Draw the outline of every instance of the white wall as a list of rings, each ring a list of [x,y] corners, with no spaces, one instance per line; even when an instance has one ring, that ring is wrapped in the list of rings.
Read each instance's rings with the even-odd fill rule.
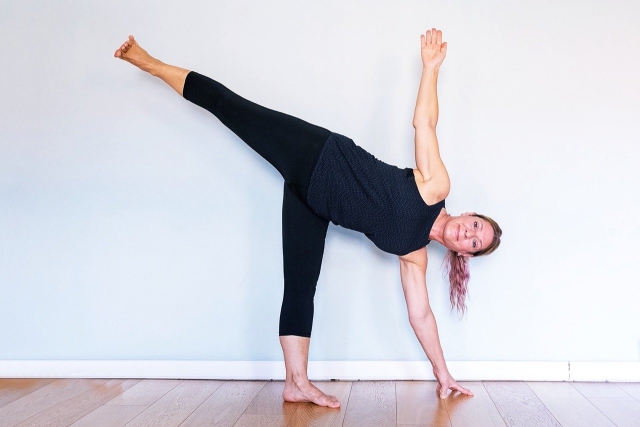
[[[439,1],[248,1],[95,1],[87,2],[9,2],[0,15],[0,333],[0,359],[102,359],[281,360],[277,331],[282,289],[280,223],[282,183],[279,175],[207,112],[179,98],[162,82],[111,56],[130,33],[152,54],[165,61],[210,75],[247,98],[346,135],[383,160],[399,166],[413,166],[412,114],[420,75],[419,34],[432,26],[442,28],[450,47],[439,80],[441,151],[453,181],[447,206],[452,213],[474,210],[494,217],[504,229],[503,245],[493,256],[473,260],[468,317],[461,321],[449,311],[447,290],[439,269],[444,250],[435,243],[429,246],[428,286],[447,360],[640,361],[640,289],[636,271],[639,235],[638,162],[640,155],[640,3],[636,1]],[[317,294],[311,360],[425,360],[408,324],[395,257],[381,252],[361,235],[331,225]]]

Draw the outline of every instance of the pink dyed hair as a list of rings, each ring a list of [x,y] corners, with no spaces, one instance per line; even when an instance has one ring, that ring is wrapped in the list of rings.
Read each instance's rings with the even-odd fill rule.
[[[470,277],[468,261],[470,257],[458,256],[456,251],[448,250],[443,261],[444,267],[444,274],[448,275],[450,286],[450,299],[452,311],[455,308],[462,317],[466,311],[466,299],[468,291],[468,284]],[[474,215],[485,220],[492,226],[494,233],[493,241],[482,250],[475,253],[471,256],[478,256],[487,255],[495,251],[500,244],[502,231],[498,224],[492,219],[484,215],[476,214]]]
[[[448,275],[450,286],[450,299],[452,311],[455,308],[462,317],[466,311],[466,302],[465,304],[468,288],[468,284],[470,277],[468,261],[468,257],[460,256],[454,251],[448,250],[444,259],[444,274]]]

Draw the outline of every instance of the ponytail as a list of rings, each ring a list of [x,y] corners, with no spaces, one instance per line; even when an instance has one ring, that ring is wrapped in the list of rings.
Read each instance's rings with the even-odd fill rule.
[[[450,288],[450,299],[452,311],[455,308],[461,316],[465,314],[466,308],[465,302],[468,289],[468,284],[470,276],[468,262],[468,257],[464,256],[458,256],[457,252],[448,250],[444,260],[444,274],[447,274],[449,278]]]

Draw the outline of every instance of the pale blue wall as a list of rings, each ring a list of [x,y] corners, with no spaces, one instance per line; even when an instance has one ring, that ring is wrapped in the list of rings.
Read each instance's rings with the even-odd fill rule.
[[[420,72],[419,34],[434,25],[443,29],[450,48],[439,82],[441,118],[438,130],[442,154],[453,181],[447,208],[454,213],[474,210],[494,216],[504,228],[504,242],[495,256],[473,260],[469,314],[463,322],[449,312],[447,291],[439,269],[444,250],[431,244],[428,286],[446,357],[450,360],[640,361],[640,289],[636,271],[640,232],[638,191],[640,147],[640,3],[634,1],[551,2],[322,1],[110,2],[9,2],[0,15],[0,348],[0,359],[131,359],[280,360],[277,327],[282,285],[280,227],[281,177],[213,117],[175,95],[167,86],[111,56],[129,33],[161,60],[208,74],[251,100],[345,134],[380,158],[398,166],[413,166],[412,116]],[[316,320],[311,352],[312,360],[421,360],[425,358],[407,322],[396,257],[380,252],[361,235],[331,225],[316,301]]]

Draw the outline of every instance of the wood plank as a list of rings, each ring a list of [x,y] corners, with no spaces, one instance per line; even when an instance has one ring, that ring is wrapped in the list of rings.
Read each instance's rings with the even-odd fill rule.
[[[293,415],[289,421],[288,426],[291,427],[303,426],[308,427],[337,427],[342,426],[352,385],[352,382],[342,381],[321,381],[313,383],[324,393],[336,396],[341,403],[341,408],[331,408],[323,407],[310,403],[297,403],[298,409]]]
[[[53,382],[0,408],[0,426],[10,425],[12,426],[26,420],[31,417],[60,403],[68,400],[86,391],[92,387],[98,387],[106,383],[106,380],[61,379]]]
[[[621,398],[627,398],[630,396],[615,384],[611,383],[595,382],[573,382],[571,385],[587,398],[596,397]]]
[[[141,380],[126,380],[117,379],[113,380],[105,380],[104,384],[92,387],[88,390],[72,398],[59,403],[47,409],[42,411],[17,425],[16,427],[35,427],[45,425],[51,427],[66,427],[103,405],[107,401],[138,383]]]
[[[528,385],[556,419],[563,427],[584,426],[615,427],[613,423],[585,397],[570,384],[565,382],[528,382]]]
[[[397,423],[411,425],[427,425],[435,427],[450,427],[451,425],[445,401],[444,399],[440,399],[435,391],[436,385],[436,381],[396,381]]]
[[[608,418],[619,427],[640,427],[640,401],[630,397],[622,398],[589,397],[589,400]]]
[[[0,379],[0,408],[49,384],[55,381],[55,379]]]
[[[284,388],[284,381],[270,381],[263,387],[244,412],[244,414],[251,415],[274,415],[287,417],[287,421],[292,416],[298,408],[299,404],[284,401],[282,395]]]
[[[142,380],[134,386],[105,403],[105,405],[119,405],[136,406],[141,405],[146,406],[150,406],[163,396],[182,382],[182,380]]]
[[[364,382],[353,382],[343,425],[346,427],[359,427],[363,426],[372,427],[377,426],[384,427],[391,426],[396,427],[396,410],[395,383],[391,381],[368,381]]]
[[[204,426],[229,427],[233,426],[247,407],[267,382],[249,381],[227,381],[219,388],[188,417],[180,427]]]
[[[615,383],[616,385],[631,396],[640,401],[640,383]]]
[[[282,395],[284,388],[284,381],[270,381],[262,388],[238,420],[234,427],[287,427],[298,409],[300,404],[288,402],[284,402]]]
[[[505,427],[506,425],[492,400],[486,390],[482,382],[460,382],[459,384],[466,388],[470,389],[475,395],[471,397],[459,393],[451,394],[444,400],[446,405],[452,427],[474,427],[480,425],[484,427]]]
[[[544,427],[548,426],[557,427],[561,427],[549,411],[533,392],[525,382],[483,382],[484,386],[507,426],[532,427]]]
[[[70,427],[93,427],[97,426],[104,427],[123,427],[148,407],[146,406],[136,406],[114,405],[103,405],[72,424]]]
[[[243,414],[233,427],[286,427],[288,424],[287,417],[283,415],[269,415],[247,414]]]
[[[203,402],[217,389],[223,384],[223,381],[201,380],[191,380],[182,382],[154,403],[130,422],[126,427],[149,427],[153,426],[172,427],[180,424]]]

